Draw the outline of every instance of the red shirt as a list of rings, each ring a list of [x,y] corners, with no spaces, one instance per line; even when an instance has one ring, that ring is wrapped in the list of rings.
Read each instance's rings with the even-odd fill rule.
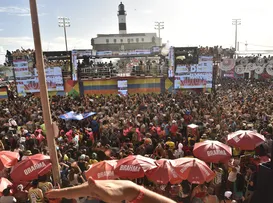
[[[172,127],[171,125],[170,131],[172,135],[176,135],[176,134],[178,130],[178,126],[176,124],[172,124]]]
[[[88,135],[89,135],[89,139],[94,143],[95,142],[93,134],[93,132],[89,132]]]
[[[73,138],[72,136],[73,132],[74,131],[70,130],[66,133],[66,137],[67,137],[69,142],[71,142]]]

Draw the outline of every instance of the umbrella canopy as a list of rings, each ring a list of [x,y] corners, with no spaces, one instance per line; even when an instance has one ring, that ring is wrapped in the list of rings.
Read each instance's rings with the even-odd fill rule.
[[[265,140],[265,137],[262,135],[254,131],[246,130],[241,130],[237,131],[228,135],[227,143],[232,146],[235,147],[239,148],[242,150],[253,150],[258,146],[262,144]]]
[[[181,182],[182,182],[182,178],[178,176],[178,175],[175,171],[173,165],[171,164],[172,160],[164,159],[159,159],[161,160],[157,160],[156,163],[159,166],[146,172],[146,175],[148,179],[155,182],[159,184],[166,184],[169,182],[172,184],[177,184]]]
[[[4,192],[2,191],[8,187],[8,186],[12,186],[13,184],[7,179],[2,177],[1,179],[0,177],[0,192]]]
[[[86,178],[92,177],[95,180],[112,180],[117,178],[114,173],[114,170],[117,164],[117,160],[106,160],[108,161],[104,161],[93,164],[91,166],[85,173]]]
[[[204,182],[208,182],[212,180],[215,176],[215,173],[208,167],[206,163],[196,158],[181,158],[174,160],[174,162],[172,164],[176,172],[182,179],[187,180],[192,183],[195,184],[203,184]]]
[[[117,165],[115,169],[115,173],[118,177],[123,178],[134,179],[144,177],[146,171],[150,170],[157,167],[156,163],[155,165],[155,160],[139,155],[131,155],[127,157],[118,161]]]
[[[17,152],[5,151],[1,151],[0,154],[0,169],[1,171],[4,167],[6,168],[10,168],[15,165],[16,165],[20,157],[19,153]]]
[[[216,141],[206,140],[206,141],[198,143],[197,142],[194,146],[193,152],[194,156],[206,162],[214,163],[223,162],[227,162],[230,158],[232,156],[232,152],[231,147],[228,146],[218,141]]]
[[[28,181],[36,179],[41,175],[42,175],[51,170],[51,161],[49,156],[47,156],[40,154],[35,154],[37,155],[29,156],[24,160],[20,162],[15,165],[11,172],[11,176],[12,180],[17,181]],[[45,169],[47,170],[49,171],[45,171]]]

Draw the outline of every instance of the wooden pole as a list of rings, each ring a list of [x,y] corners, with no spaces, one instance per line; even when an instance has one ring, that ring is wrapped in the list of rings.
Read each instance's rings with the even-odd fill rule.
[[[47,85],[45,75],[44,66],[44,62],[42,48],[40,34],[39,23],[37,9],[37,5],[36,0],[29,0],[30,4],[30,9],[32,24],[33,35],[35,48],[36,64],[36,66],[38,71],[38,75],[40,88],[40,94],[43,113],[43,117],[45,125],[47,142],[52,163],[52,170],[53,174],[54,184],[60,183],[60,177],[59,166],[56,149],[54,137],[54,131],[52,123],[51,113],[48,96]]]

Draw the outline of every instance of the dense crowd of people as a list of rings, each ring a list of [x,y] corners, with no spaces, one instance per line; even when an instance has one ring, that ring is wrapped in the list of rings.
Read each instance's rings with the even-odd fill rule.
[[[190,92],[186,93],[178,92],[174,93],[168,92],[159,95],[153,94],[141,95],[137,94],[124,97],[112,95],[88,95],[76,98],[56,96],[50,98],[52,117],[58,124],[60,131],[55,141],[61,170],[62,187],[68,187],[78,185],[86,181],[84,173],[91,165],[103,160],[114,159],[120,159],[135,154],[151,157],[155,159],[173,159],[181,157],[192,157],[193,144],[207,140],[216,140],[226,143],[226,137],[229,133],[244,129],[256,130],[266,136],[266,142],[253,151],[242,151],[233,147],[233,159],[227,164],[213,164],[213,169],[216,174],[215,178],[212,182],[196,186],[186,180],[177,185],[157,185],[146,178],[137,180],[138,184],[142,184],[147,188],[171,198],[177,202],[190,203],[202,202],[204,203],[231,202],[235,200],[239,203],[244,201],[249,202],[257,186],[257,167],[253,164],[249,163],[242,165],[239,157],[243,155],[260,156],[271,156],[273,110],[272,101],[273,89],[270,83],[259,81],[224,79],[218,83],[215,95],[207,92]],[[31,95],[24,97],[18,97],[0,103],[1,108],[0,115],[0,129],[1,133],[0,150],[19,151],[21,160],[28,156],[39,153],[48,155],[48,148],[46,142],[46,131],[42,115],[42,107],[39,99]],[[49,175],[32,181],[31,187],[24,187],[20,184],[15,188],[6,188],[2,193],[1,202],[26,202],[27,198],[31,202],[42,202],[47,201],[46,194],[54,185]],[[71,110],[78,113],[91,112],[96,112],[95,116],[87,118],[81,121],[61,120],[59,116]],[[193,123],[198,125],[198,136],[188,132],[187,126]],[[12,180],[9,175],[10,169],[5,167],[0,173],[0,177],[4,177]],[[96,200],[82,198],[74,200],[78,202],[100,202]],[[70,200],[63,200],[64,203]],[[30,194],[35,194],[33,198]]]

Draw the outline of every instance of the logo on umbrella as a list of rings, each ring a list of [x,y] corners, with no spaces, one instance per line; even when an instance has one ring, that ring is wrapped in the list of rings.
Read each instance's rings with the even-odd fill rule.
[[[225,150],[215,149],[217,150],[213,150],[207,151],[207,155],[210,157],[210,156],[214,156],[221,155],[226,156],[227,154]]]
[[[5,155],[1,155],[1,159],[2,158],[8,162],[11,162],[11,159]]]
[[[183,168],[181,168],[180,172],[183,173],[189,168],[192,166],[192,163],[188,163],[184,165]]]
[[[98,179],[100,179],[104,177],[110,176],[114,176],[114,171],[104,171],[97,174]]]
[[[201,168],[203,172],[208,176],[210,176],[210,172],[202,165],[200,165],[200,170]]]
[[[120,167],[120,171],[124,171],[135,172],[139,172],[140,171],[140,167],[131,165],[121,165]]]
[[[34,171],[47,166],[46,165],[44,162],[42,162],[37,164],[36,164],[24,170],[24,174],[27,175],[28,175]]]
[[[241,140],[239,137],[236,136],[232,139],[237,143]]]
[[[170,170],[174,178],[178,178],[178,176],[174,169],[172,168],[170,168]]]

